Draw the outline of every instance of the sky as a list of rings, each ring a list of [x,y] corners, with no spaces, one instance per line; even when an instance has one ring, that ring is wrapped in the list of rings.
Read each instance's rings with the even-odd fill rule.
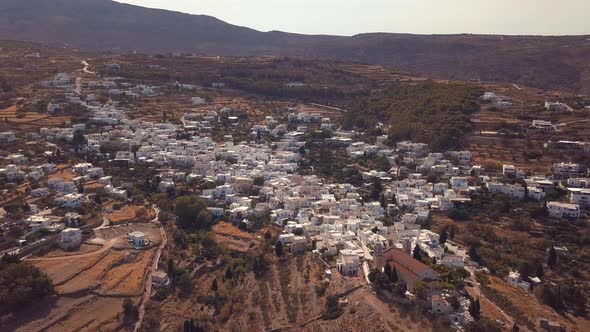
[[[395,0],[117,0],[121,2],[134,4],[146,7],[168,9],[193,14],[206,14],[236,25],[245,26],[263,31],[276,30],[309,34],[351,35],[369,32],[384,32],[430,34],[470,33],[481,34],[536,35],[571,35],[590,34],[590,0]]]

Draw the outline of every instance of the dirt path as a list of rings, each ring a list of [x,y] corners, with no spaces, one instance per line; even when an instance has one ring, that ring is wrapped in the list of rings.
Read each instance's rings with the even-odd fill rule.
[[[471,269],[467,269],[470,273],[469,281],[473,284],[473,287],[466,286],[465,289],[471,297],[475,298],[479,298],[482,303],[484,310],[482,310],[483,314],[491,318],[503,320],[507,326],[514,326],[515,320],[498,306],[484,295],[481,290],[481,285],[477,281],[475,277],[475,271]],[[485,310],[485,306],[486,307],[492,310]]]
[[[117,242],[118,238],[113,238],[104,243],[103,247],[99,250],[87,253],[76,255],[71,255],[51,257],[39,258],[27,258],[26,261],[58,261],[66,259],[79,258],[89,257],[94,256],[98,254],[101,254],[109,250]]]
[[[136,323],[134,328],[134,332],[138,332],[140,330],[145,314],[146,305],[149,300],[151,296],[152,286],[152,272],[157,271],[160,258],[163,250],[167,243],[167,239],[165,231],[162,225],[158,222],[159,212],[160,212],[158,208],[154,206],[154,209],[156,213],[155,217],[153,221],[154,222],[158,223],[161,238],[161,242],[157,252],[154,258],[152,263],[152,267],[147,274],[145,284],[145,289],[138,312],[138,319]]]
[[[102,222],[101,226],[98,227],[93,230],[98,230],[107,228],[110,226],[111,222],[108,217],[106,213],[103,210],[102,215],[103,216],[102,218],[103,222]]]

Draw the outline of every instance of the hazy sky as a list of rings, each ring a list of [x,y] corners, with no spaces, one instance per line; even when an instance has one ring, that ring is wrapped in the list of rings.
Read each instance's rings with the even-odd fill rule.
[[[169,9],[189,13],[210,15],[233,24],[249,27],[264,31],[275,30],[313,34],[327,34],[350,35],[366,32],[389,32],[430,34],[461,33],[504,34],[538,34],[545,35],[590,34],[590,0],[118,0],[122,2],[135,4],[147,7]]]

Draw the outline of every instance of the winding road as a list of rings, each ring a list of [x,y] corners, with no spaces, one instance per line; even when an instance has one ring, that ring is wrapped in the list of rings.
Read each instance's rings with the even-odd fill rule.
[[[90,74],[96,74],[96,72],[90,71],[88,69],[90,65],[86,60],[85,60],[80,63],[84,66],[83,67],[81,70],[85,73]]]

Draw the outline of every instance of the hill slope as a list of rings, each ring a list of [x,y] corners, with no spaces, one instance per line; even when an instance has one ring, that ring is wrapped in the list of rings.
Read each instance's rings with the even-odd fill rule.
[[[292,34],[280,32],[262,32],[229,24],[209,16],[194,15],[122,4],[108,0],[0,0],[0,38],[62,44],[90,50],[112,50],[117,51],[134,50],[151,53],[174,52],[192,52],[219,55],[247,56],[270,55],[357,61],[396,67],[403,70],[438,78],[461,79],[478,79],[486,81],[508,81],[543,88],[559,88],[590,93],[590,36],[555,37],[457,35],[438,35],[434,36],[378,33],[348,37]]]

